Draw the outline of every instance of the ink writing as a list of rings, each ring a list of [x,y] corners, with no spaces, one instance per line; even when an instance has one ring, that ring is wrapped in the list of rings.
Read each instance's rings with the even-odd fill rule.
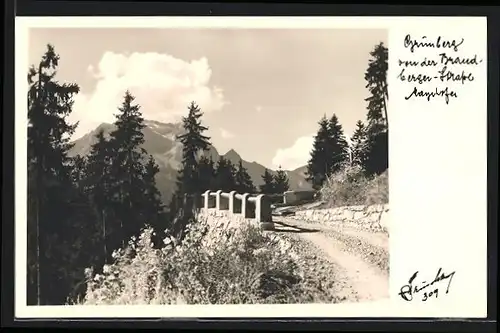
[[[456,92],[446,87],[442,89],[435,87],[435,91],[431,91],[419,89],[415,86],[412,91],[409,95],[405,96],[405,100],[408,100],[412,98],[423,98],[427,100],[427,101],[431,101],[434,98],[438,97],[442,97],[446,100],[445,101],[448,105],[450,98],[456,98],[458,97]]]
[[[404,44],[405,48],[409,48],[412,53],[418,48],[447,48],[451,49],[456,52],[457,52],[459,48],[464,42],[464,37],[458,40],[454,39],[448,40],[439,35],[436,39],[431,39],[426,36],[422,36],[420,39],[412,38],[410,34],[407,34],[404,39]]]
[[[407,33],[403,42],[404,48],[409,51],[408,57],[404,58],[398,59],[397,64],[400,68],[397,72],[397,78],[399,83],[410,86],[404,97],[405,101],[421,99],[427,102],[431,102],[441,99],[447,104],[459,97],[459,91],[466,85],[475,81],[475,69],[484,61],[476,54],[463,54],[462,47],[466,42],[464,38],[446,38],[442,36],[431,37],[425,36],[414,37]],[[428,50],[435,51],[434,56],[429,55]],[[427,50],[424,55],[419,54],[419,51]]]
[[[409,279],[407,284],[403,285],[398,293],[400,297],[406,301],[413,301],[414,297],[418,297],[421,301],[425,302],[432,298],[437,298],[441,295],[449,293],[452,280],[455,274],[454,271],[447,274],[444,273],[442,268],[439,268],[434,278],[431,282],[424,281],[417,282],[419,271],[416,271]]]

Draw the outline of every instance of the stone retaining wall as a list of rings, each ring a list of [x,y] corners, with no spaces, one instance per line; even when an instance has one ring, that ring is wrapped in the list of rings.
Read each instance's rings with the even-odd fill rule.
[[[314,209],[295,212],[294,219],[311,222],[331,224],[336,224],[342,226],[358,228],[370,231],[379,231],[388,233],[389,229],[388,221],[389,205],[385,203],[385,205],[361,206],[351,206],[328,209]]]

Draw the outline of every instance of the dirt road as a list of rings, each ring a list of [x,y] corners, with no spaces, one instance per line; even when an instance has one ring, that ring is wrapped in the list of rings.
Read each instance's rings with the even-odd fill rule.
[[[334,281],[333,287],[340,300],[350,302],[376,300],[388,297],[389,287],[389,262],[388,235],[380,233],[372,233],[350,229],[299,221],[289,217],[272,217],[275,222],[276,231],[291,241],[299,253],[308,258],[308,265],[314,267],[319,265],[324,268],[327,261],[329,275],[335,275],[327,277]]]

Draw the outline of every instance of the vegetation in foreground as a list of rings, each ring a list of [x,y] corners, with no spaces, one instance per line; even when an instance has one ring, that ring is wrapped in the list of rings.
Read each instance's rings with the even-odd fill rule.
[[[114,251],[114,264],[104,266],[102,272],[95,274],[87,268],[87,292],[85,297],[80,303],[86,305],[171,304],[248,304],[334,302],[336,297],[323,290],[325,282],[307,277],[303,267],[307,267],[306,263],[301,263],[288,242],[272,234],[268,234],[249,224],[240,229],[225,230],[209,229],[208,221],[201,219],[188,226],[188,232],[181,244],[173,237],[165,238],[163,247],[159,250],[152,246],[153,228],[145,228],[135,243],[133,239],[126,249]]]
[[[321,198],[325,207],[334,207],[360,205],[364,205],[387,204],[389,199],[388,176],[388,170],[379,175],[367,176],[361,167],[357,166],[347,166],[339,171],[328,177],[320,191]]]

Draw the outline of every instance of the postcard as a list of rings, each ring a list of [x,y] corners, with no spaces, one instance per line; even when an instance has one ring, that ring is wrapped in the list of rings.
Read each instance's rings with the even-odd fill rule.
[[[366,17],[16,17],[15,44],[16,131],[15,144],[15,316],[19,318],[99,318],[328,317],[408,317],[485,318],[487,312],[487,23],[485,17]]]

